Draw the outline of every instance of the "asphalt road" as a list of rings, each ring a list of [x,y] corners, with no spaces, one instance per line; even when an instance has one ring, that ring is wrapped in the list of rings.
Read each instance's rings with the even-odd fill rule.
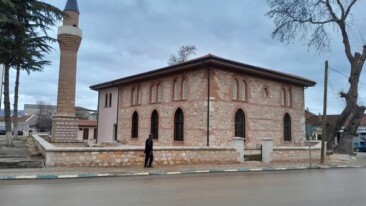
[[[203,174],[191,175],[151,176],[110,178],[54,180],[20,181],[0,181],[0,206],[62,206],[66,205],[89,206],[97,205],[102,206],[140,205],[157,206],[172,205],[176,206],[187,205],[191,206],[226,205],[241,205],[302,206],[322,205],[341,206],[366,205],[366,168],[353,169],[314,170],[294,171],[264,172],[238,173]]]

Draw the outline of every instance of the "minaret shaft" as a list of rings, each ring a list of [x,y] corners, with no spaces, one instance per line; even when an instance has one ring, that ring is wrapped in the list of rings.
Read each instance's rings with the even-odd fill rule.
[[[77,55],[82,38],[82,31],[78,28],[79,24],[79,12],[76,0],[68,0],[64,12],[65,13],[63,25],[58,28],[58,34],[57,38],[59,43],[60,51],[60,56],[59,79],[58,84],[57,107],[57,114],[53,117],[52,128],[52,142],[77,142],[78,128],[77,119],[75,113],[75,102],[76,84],[77,62]]]

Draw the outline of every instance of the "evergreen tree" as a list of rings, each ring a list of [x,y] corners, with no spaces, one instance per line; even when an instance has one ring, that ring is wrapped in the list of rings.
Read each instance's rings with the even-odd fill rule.
[[[13,146],[11,130],[10,109],[9,84],[9,74],[10,68],[16,69],[16,80],[14,100],[14,124],[17,128],[17,107],[20,69],[28,72],[28,74],[33,71],[42,71],[45,65],[48,65],[50,62],[44,59],[46,54],[51,53],[52,48],[48,43],[56,41],[56,39],[49,37],[47,31],[59,21],[63,18],[63,12],[57,8],[49,4],[35,0],[0,0],[0,63],[5,65],[4,78],[4,98],[5,120],[5,125],[7,141],[7,146]]]

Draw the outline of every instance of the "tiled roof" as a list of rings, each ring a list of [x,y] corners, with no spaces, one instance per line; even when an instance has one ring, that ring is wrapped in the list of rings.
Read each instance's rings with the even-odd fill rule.
[[[97,125],[97,121],[95,120],[83,120],[79,119],[78,122],[78,126],[81,127],[96,127]]]
[[[147,72],[134,75],[90,86],[92,90],[97,90],[109,88],[114,87],[118,85],[122,85],[150,79],[159,77],[178,73],[204,67],[209,68],[217,68],[236,71],[236,72],[248,74],[255,76],[264,78],[288,83],[305,87],[314,86],[316,82],[302,77],[293,75],[264,68],[243,63],[227,59],[210,54],[197,58],[178,64],[154,70]]]
[[[322,126],[322,115],[315,115],[308,118],[306,118],[306,124],[312,124],[314,126]],[[328,124],[335,124],[340,115],[327,115],[327,120],[326,120]],[[366,113],[361,120],[360,125],[361,126],[366,126]]]

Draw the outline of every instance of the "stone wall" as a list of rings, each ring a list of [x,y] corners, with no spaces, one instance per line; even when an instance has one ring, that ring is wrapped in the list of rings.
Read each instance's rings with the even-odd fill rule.
[[[276,162],[301,162],[308,161],[309,159],[309,149],[307,148],[292,148],[288,147],[290,148],[274,148],[273,151],[273,161]],[[321,153],[321,149],[311,149],[311,160],[314,161],[318,161],[319,163]]]
[[[206,146],[206,131],[207,107],[204,103],[207,98],[207,75],[205,70],[196,70],[172,76],[149,80],[135,84],[123,86],[119,88],[120,94],[118,117],[118,140],[127,145],[143,145],[150,132],[151,122],[151,114],[155,109],[159,117],[159,134],[158,139],[154,140],[154,145],[159,146]],[[184,142],[174,141],[174,116],[175,112],[178,108],[182,108],[184,115]],[[173,100],[173,82],[176,80],[181,83],[184,78],[187,82],[188,87],[187,93],[188,99]],[[161,102],[151,103],[150,96],[152,85],[162,85],[162,98]],[[132,117],[133,112],[137,112],[139,121],[138,126],[138,138],[131,138]],[[133,88],[140,88],[140,104],[133,105],[131,100]]]
[[[41,137],[35,134],[33,137],[37,146],[46,160],[46,166],[85,167],[111,167],[134,166],[143,166],[145,156],[143,147],[132,147],[134,146],[125,147],[57,147],[46,141]],[[221,164],[240,163],[240,154],[233,148],[223,148],[191,147],[187,147],[178,146],[174,147],[158,147],[154,148],[154,165],[182,165],[205,164]]]
[[[145,156],[143,147],[132,146],[126,147],[98,147],[76,148],[56,147],[39,136],[33,135],[37,146],[46,160],[46,166],[69,167],[113,167],[136,166],[143,166]],[[221,164],[242,163],[241,153],[232,148],[206,147],[176,146],[174,147],[160,147],[154,148],[154,165],[183,165],[206,164]],[[304,147],[282,147],[274,148],[272,154],[273,158],[273,162],[303,162],[309,160],[309,156],[308,149]],[[320,158],[320,148],[311,149],[312,160],[317,162]],[[260,154],[260,150],[247,150],[244,155]],[[244,148],[243,145],[239,147]]]
[[[235,114],[238,109],[242,109],[245,114],[245,136],[246,140],[245,145],[245,149],[260,149],[261,138],[265,137],[273,139],[274,146],[287,146],[302,145],[305,136],[304,99],[304,88],[283,82],[275,81],[252,76],[236,72],[219,69],[213,69],[212,76],[211,87],[213,88],[211,96],[210,123],[211,139],[213,144],[219,146],[226,146],[230,143],[226,140],[234,136],[234,130]],[[233,100],[233,80],[235,79],[239,82],[246,81],[246,96],[245,100]],[[291,131],[292,141],[285,142],[283,136],[283,120],[286,113],[290,114],[291,122]],[[282,105],[282,96],[281,92],[284,87],[287,91],[291,91],[291,102],[287,105]],[[240,84],[238,89],[240,92]]]
[[[211,69],[210,123],[209,133],[210,139],[210,146],[223,147],[231,146],[231,140],[234,136],[235,113],[240,108],[245,112],[245,133],[247,149],[259,149],[261,136],[274,139],[274,146],[287,146],[302,145],[305,134],[304,127],[305,122],[304,113],[304,89],[298,86],[226,70],[218,68]],[[118,135],[117,140],[126,145],[143,146],[150,132],[152,111],[156,110],[159,117],[159,138],[153,142],[158,146],[206,146],[207,142],[207,69],[196,69],[172,76],[167,76],[126,85],[119,86],[119,99],[118,118]],[[174,141],[174,114],[178,107],[184,111],[184,141],[180,142]],[[245,101],[232,100],[232,83],[234,78],[240,81],[246,80],[247,86],[247,92]],[[187,81],[188,89],[186,100],[173,100],[173,83],[176,79],[180,83],[183,79]],[[291,117],[291,131],[292,141],[284,141],[283,134],[283,119],[287,112]],[[162,102],[151,102],[151,88],[155,85],[162,85]],[[131,138],[132,116],[134,112],[138,112],[138,138]],[[288,105],[282,105],[282,98],[281,93],[282,89],[290,91],[291,97]],[[133,88],[139,88],[140,96],[139,104],[132,104]],[[104,135],[99,132],[98,139],[105,139]],[[106,123],[100,122],[99,127]],[[112,124],[107,126],[112,130]]]
[[[52,142],[67,142],[71,143],[76,142],[78,141],[77,136],[78,138],[78,130],[79,132],[78,124],[78,120],[76,117],[58,116],[54,116],[52,120],[52,139],[51,137]]]
[[[112,167],[135,166],[143,166],[145,156],[143,148],[132,148],[126,149],[118,148],[86,148],[80,149],[56,149],[48,151],[47,152],[48,157],[46,163],[47,166],[65,167]],[[154,165],[189,165],[198,164],[239,163],[238,155],[234,149],[228,148],[214,148],[206,149],[208,148],[190,147],[186,148],[178,147],[173,147],[169,148],[158,148],[154,149]]]

